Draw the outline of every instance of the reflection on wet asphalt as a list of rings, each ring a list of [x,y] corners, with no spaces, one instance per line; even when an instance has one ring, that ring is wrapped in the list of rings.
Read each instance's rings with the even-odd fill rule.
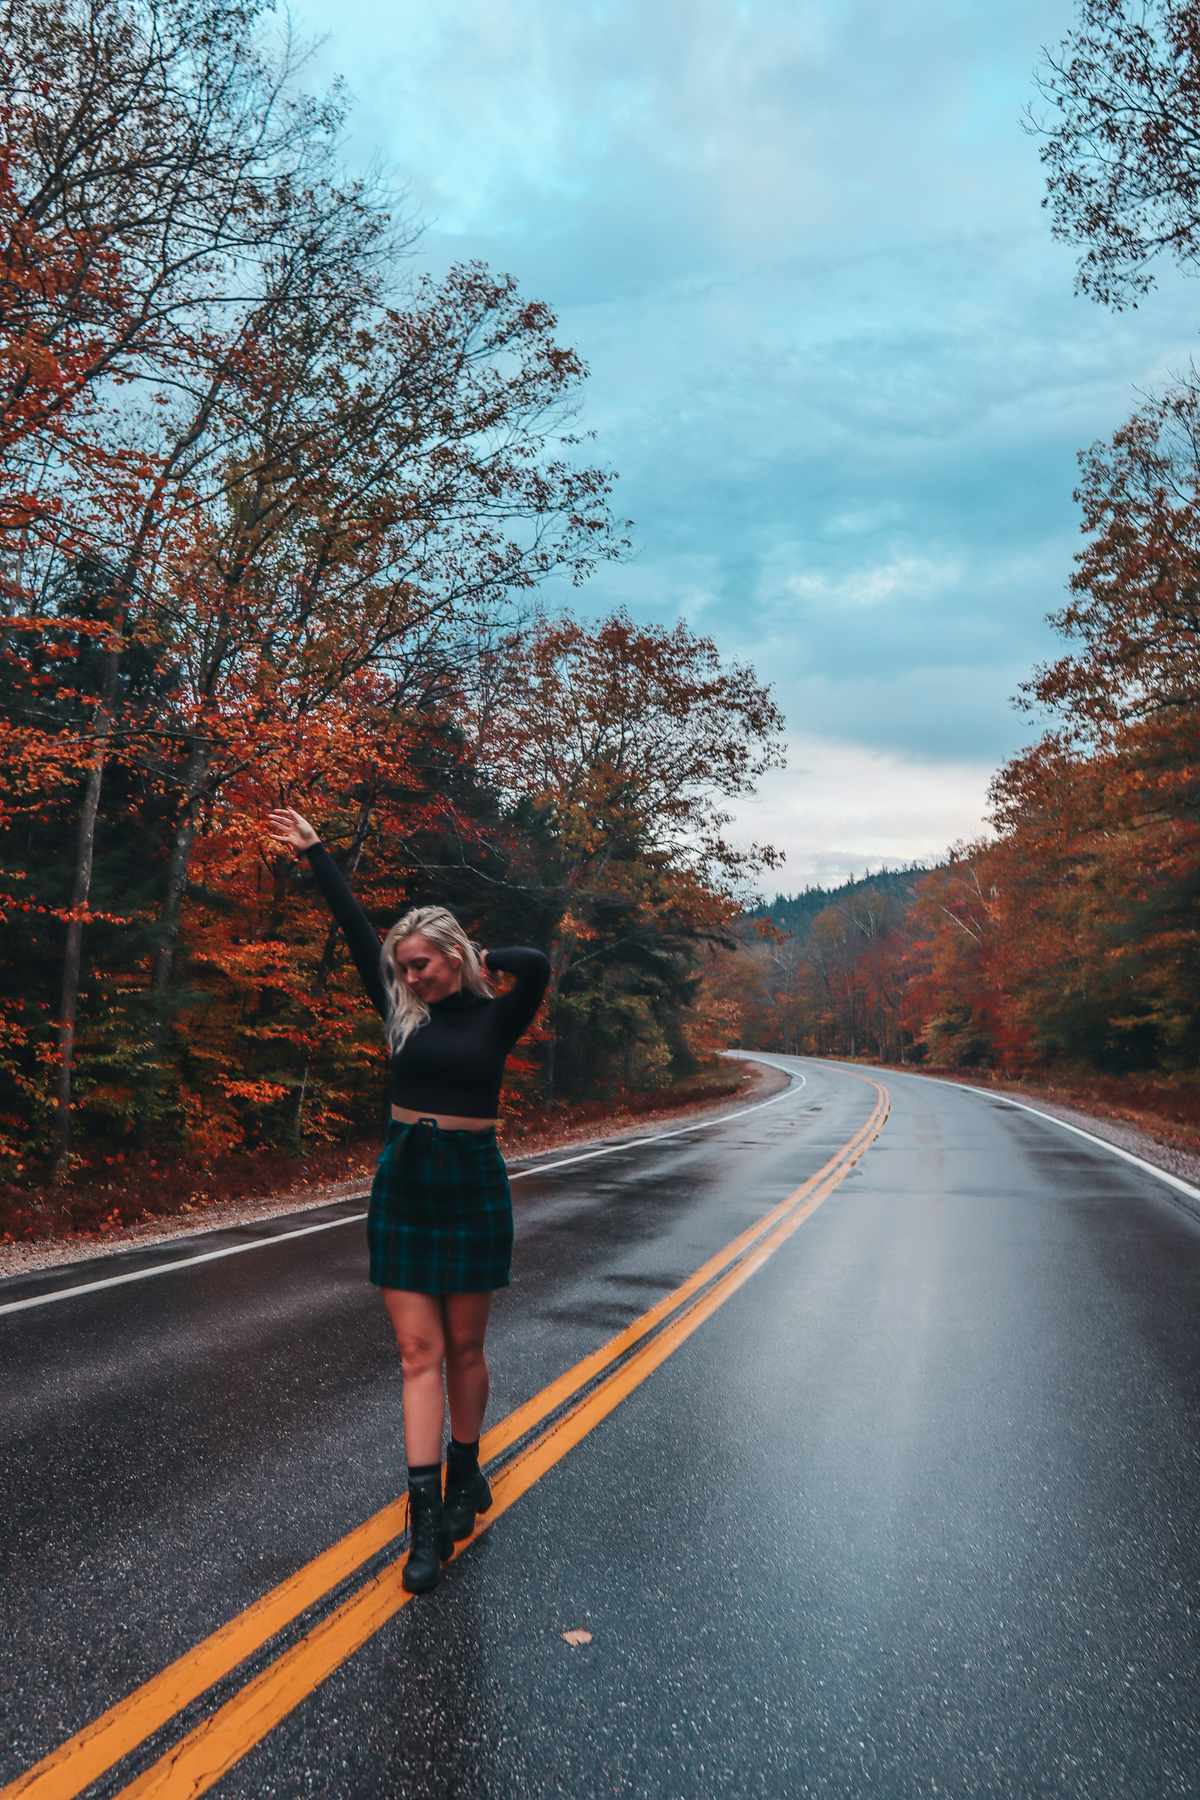
[[[449,1569],[437,1592],[403,1609],[225,1776],[215,1791],[228,1796],[773,1795],[1195,1795],[1200,1754],[1200,1566],[1194,1529],[1200,1458],[1200,1225],[1151,1175],[1004,1103],[888,1072],[892,1112],[883,1134],[836,1192],[736,1294]],[[6,1723],[0,1777],[7,1780],[396,1495],[402,1479],[398,1370],[357,1223],[0,1319],[5,1358]],[[808,1083],[757,1114],[518,1181],[516,1282],[497,1302],[491,1347],[494,1422],[632,1320],[823,1165],[866,1120],[876,1096],[859,1071],[782,1058]],[[198,1703],[118,1772],[125,1781],[238,1685]],[[579,1624],[593,1642],[571,1649],[560,1633]]]

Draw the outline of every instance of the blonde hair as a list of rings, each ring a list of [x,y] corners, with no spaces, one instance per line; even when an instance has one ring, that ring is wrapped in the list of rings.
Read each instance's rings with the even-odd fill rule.
[[[391,1054],[399,1053],[413,1032],[430,1019],[429,1007],[417,998],[399,977],[394,958],[395,945],[418,933],[451,960],[462,965],[462,991],[489,998],[493,991],[484,972],[477,947],[468,937],[456,917],[445,907],[426,906],[411,909],[388,930],[381,947],[381,971],[387,1002],[385,1033]]]

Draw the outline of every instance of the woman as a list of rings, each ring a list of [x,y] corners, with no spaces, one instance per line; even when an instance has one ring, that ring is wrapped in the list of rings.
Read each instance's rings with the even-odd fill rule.
[[[548,984],[549,962],[536,948],[477,951],[452,914],[440,906],[413,909],[390,928],[381,945],[376,931],[308,820],[285,807],[268,815],[273,842],[307,855],[317,883],[345,934],[367,992],[382,1017],[391,1056],[391,1118],[372,1186],[367,1225],[371,1281],[381,1288],[399,1347],[403,1373],[403,1411],[410,1503],[410,1552],[403,1571],[404,1586],[417,1593],[434,1588],[455,1541],[468,1536],[492,1497],[478,1460],[479,1431],[490,1387],[484,1343],[492,1290],[509,1284],[513,1229],[510,1189],[496,1134],[499,1095],[506,1055],[533,1019]],[[449,1397],[451,1433],[442,1495],[443,1382]],[[494,971],[515,975],[515,989],[495,999],[486,977]]]

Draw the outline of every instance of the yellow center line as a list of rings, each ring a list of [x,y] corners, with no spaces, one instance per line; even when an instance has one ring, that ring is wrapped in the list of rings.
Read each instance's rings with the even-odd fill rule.
[[[490,1462],[544,1421],[757,1242],[758,1247],[685,1313],[552,1426],[493,1479],[494,1506],[476,1528],[483,1530],[635,1387],[833,1191],[881,1130],[890,1104],[885,1088],[869,1080],[879,1097],[870,1119],[815,1174],[703,1264],[686,1281],[595,1352],[580,1361],[483,1435],[481,1460]],[[71,1800],[208,1688],[228,1674],[407,1528],[407,1500],[401,1499],[386,1506],[70,1738],[0,1792],[0,1799]],[[217,1741],[207,1734],[236,1715],[239,1747],[212,1777],[169,1790],[199,1794],[409,1600],[394,1563],[367,1582],[124,1792],[140,1794],[168,1791],[147,1783],[164,1771],[179,1775],[178,1759],[186,1753],[207,1764],[207,1752],[187,1747]],[[262,1728],[246,1739],[261,1703]],[[593,1415],[593,1404],[608,1395],[607,1407]],[[547,1447],[559,1446],[546,1462]]]
[[[403,1587],[399,1562],[386,1567],[137,1778],[120,1791],[121,1800],[177,1800],[204,1794],[326,1679],[415,1597]],[[851,1157],[843,1161],[705,1294],[573,1407],[498,1475],[493,1485],[493,1506],[478,1522],[472,1538],[455,1547],[456,1557],[614,1410],[716,1310],[757,1271],[842,1182],[886,1121],[889,1099],[883,1090],[868,1126],[873,1128]]]

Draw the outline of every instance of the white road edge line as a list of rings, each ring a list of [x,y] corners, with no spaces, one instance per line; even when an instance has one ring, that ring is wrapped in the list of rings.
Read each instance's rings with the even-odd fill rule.
[[[271,1247],[289,1240],[360,1221],[367,1216],[363,1211],[340,1218],[183,1258],[161,1265],[65,1287],[48,1293],[0,1304],[0,1315],[49,1304],[102,1289],[173,1272],[209,1261],[249,1251]],[[544,1174],[593,1159],[722,1125],[795,1096],[808,1084],[801,1070],[781,1070],[795,1083],[783,1093],[730,1114],[674,1130],[605,1147],[556,1162],[518,1171],[510,1176],[510,1182],[532,1175]]]
[[[921,1082],[932,1082],[985,1097],[1026,1111],[1090,1142],[1149,1173],[1162,1182],[1200,1202],[1200,1188],[1111,1142],[1029,1104],[1015,1100],[1008,1094],[934,1076],[880,1068],[880,1077],[897,1076]],[[841,1067],[835,1060],[821,1066]],[[866,1069],[872,1065],[854,1065]],[[816,1063],[823,1059],[811,1058]]]

